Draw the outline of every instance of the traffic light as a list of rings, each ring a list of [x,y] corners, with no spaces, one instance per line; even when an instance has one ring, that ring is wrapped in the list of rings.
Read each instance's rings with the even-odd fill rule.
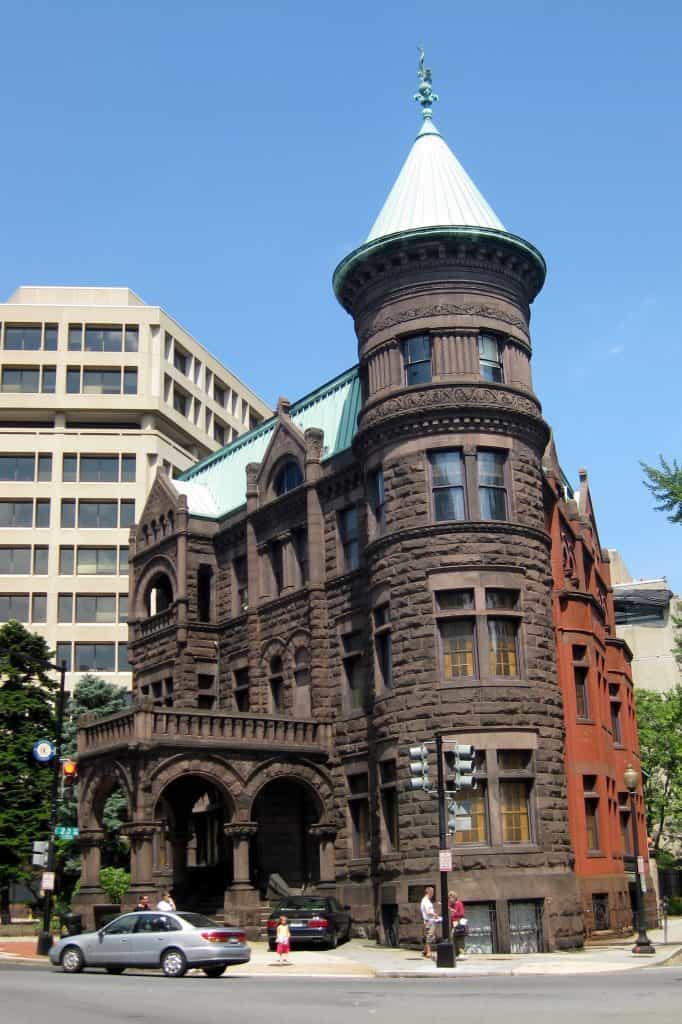
[[[410,764],[409,762],[410,782],[411,788],[417,790],[429,790],[428,761],[428,749],[426,745],[409,747]]]
[[[65,759],[62,763],[62,776],[64,787],[72,787],[77,780],[77,766],[76,762],[70,759]]]
[[[47,841],[34,841],[32,845],[32,865],[38,867],[47,867],[48,845],[49,845]]]
[[[474,746],[470,744],[463,744],[451,741],[444,741],[443,749],[444,769],[447,790],[459,790],[463,788],[475,788],[476,784],[475,777],[475,761],[476,751]]]

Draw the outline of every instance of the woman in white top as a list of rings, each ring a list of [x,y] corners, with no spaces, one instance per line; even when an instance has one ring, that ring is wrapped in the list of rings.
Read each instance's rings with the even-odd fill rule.
[[[170,893],[164,890],[161,900],[157,904],[156,909],[162,911],[172,911],[176,910],[176,905]]]

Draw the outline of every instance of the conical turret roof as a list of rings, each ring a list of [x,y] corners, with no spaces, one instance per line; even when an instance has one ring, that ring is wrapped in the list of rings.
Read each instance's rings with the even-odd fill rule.
[[[423,124],[396,180],[366,240],[370,242],[389,235],[414,229],[441,226],[467,226],[505,230],[503,224],[450,149],[429,116]]]

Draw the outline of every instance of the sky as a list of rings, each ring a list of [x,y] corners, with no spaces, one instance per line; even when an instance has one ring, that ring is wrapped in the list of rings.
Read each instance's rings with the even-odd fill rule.
[[[549,277],[532,310],[534,386],[554,434],[563,469],[577,487],[579,467],[588,469],[602,547],[617,547],[635,578],[667,577],[673,590],[682,592],[682,527],[669,524],[643,485],[640,463],[682,457],[681,405],[682,121],[682,6],[675,2],[620,0],[464,4],[456,0],[315,2],[119,0],[116,5],[68,0],[1,5],[0,301],[21,285],[124,285],[165,310],[272,406],[281,394],[293,401],[357,362],[353,323],[334,298],[330,281],[337,262],[363,242],[419,129],[417,46],[423,45],[439,100],[433,117],[441,133],[508,229],[536,244],[547,260]]]

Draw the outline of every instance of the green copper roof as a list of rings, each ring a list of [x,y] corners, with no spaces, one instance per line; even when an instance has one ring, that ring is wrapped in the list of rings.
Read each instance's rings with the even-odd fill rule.
[[[220,518],[246,503],[246,465],[262,461],[278,420],[276,415],[172,480],[174,487],[188,498],[189,511],[193,514],[213,518]],[[357,428],[357,418],[360,410],[361,398],[358,370],[357,365],[290,406],[291,421],[302,431],[314,426],[324,432],[324,461],[350,447]]]

